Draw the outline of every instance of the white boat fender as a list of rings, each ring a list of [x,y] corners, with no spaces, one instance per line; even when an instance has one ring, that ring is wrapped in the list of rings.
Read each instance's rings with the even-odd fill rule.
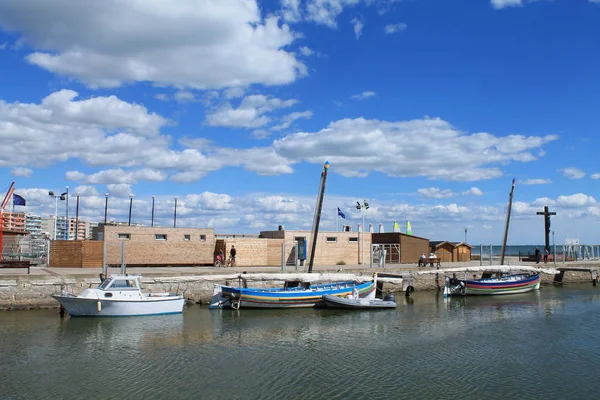
[[[97,304],[97,310],[99,313],[102,309],[102,306],[100,301],[98,301]]]

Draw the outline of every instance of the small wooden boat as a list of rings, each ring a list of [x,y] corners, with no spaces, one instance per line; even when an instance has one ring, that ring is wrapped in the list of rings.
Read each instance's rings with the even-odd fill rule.
[[[541,281],[541,277],[540,273],[529,273],[503,274],[498,271],[488,271],[483,273],[482,278],[470,280],[462,280],[446,276],[445,281],[444,296],[459,295],[503,295],[508,294],[523,293],[539,289]]]
[[[216,285],[210,308],[306,308],[324,305],[323,294],[329,294],[339,296],[345,296],[352,294],[353,290],[357,291],[360,298],[368,297],[375,298],[376,281],[362,282],[348,281],[318,284],[314,285],[308,282],[287,281],[282,288],[250,288]]]
[[[87,316],[140,316],[182,313],[185,301],[183,296],[171,293],[154,293],[144,294],[141,290],[140,281],[141,275],[119,275],[107,277],[97,288],[87,288],[78,296],[68,293],[63,293],[59,295],[52,295],[72,317]]]
[[[397,305],[392,296],[388,295],[385,299],[377,299],[357,298],[354,294],[345,298],[344,297],[329,295],[326,294],[322,296],[327,307],[332,308],[362,309],[383,309],[396,308]]]

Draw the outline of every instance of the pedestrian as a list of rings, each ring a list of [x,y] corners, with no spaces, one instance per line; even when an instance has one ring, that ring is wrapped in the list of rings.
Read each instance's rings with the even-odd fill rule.
[[[233,244],[230,250],[230,260],[232,268],[234,265],[235,267],[236,255],[236,250],[234,245]]]
[[[544,263],[547,263],[548,261],[549,253],[548,248],[545,248],[543,257]]]
[[[539,264],[541,258],[541,254],[539,248],[536,247],[535,252],[535,260],[536,264]]]

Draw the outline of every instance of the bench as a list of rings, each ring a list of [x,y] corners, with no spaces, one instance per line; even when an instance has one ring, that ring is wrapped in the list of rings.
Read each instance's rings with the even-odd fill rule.
[[[425,258],[427,259],[419,259],[418,263],[418,267],[422,267],[420,266],[426,267],[428,263],[431,267],[438,266],[436,267],[441,267],[441,262],[440,258],[434,258],[436,259],[429,258]]]
[[[30,274],[31,261],[27,260],[3,260],[1,261],[0,262],[0,268],[27,268],[28,272],[26,273]]]

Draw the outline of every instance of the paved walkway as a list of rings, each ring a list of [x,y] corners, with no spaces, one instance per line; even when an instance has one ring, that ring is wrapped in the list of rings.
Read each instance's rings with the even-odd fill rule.
[[[135,267],[127,268],[127,273],[133,274],[138,273],[144,276],[201,275],[210,275],[249,272],[263,272],[276,273],[285,272],[292,273],[296,272],[300,273],[307,272],[307,268],[303,267],[297,269],[292,266],[285,267],[283,272],[281,267],[251,267],[217,268],[205,266],[201,267]],[[372,268],[368,265],[343,265],[317,266],[312,269],[315,274],[322,271],[333,272],[346,272],[353,273],[375,271],[381,272],[386,271],[392,272],[413,271],[419,270],[417,264],[389,264],[384,268]],[[101,268],[59,268],[31,267],[29,276],[75,276],[88,277],[97,276],[102,272]],[[509,261],[511,265],[538,266],[550,268],[600,266],[600,260],[587,260],[562,263],[558,261],[555,265],[553,262],[536,264],[532,262],[519,262],[517,258]],[[0,268],[0,277],[20,275],[27,276],[27,270],[19,268]],[[479,260],[469,262],[442,263],[442,269],[480,265]],[[115,274],[120,273],[120,268],[109,268],[109,274]],[[431,269],[427,267],[420,270]],[[489,265],[489,262],[481,265]]]

